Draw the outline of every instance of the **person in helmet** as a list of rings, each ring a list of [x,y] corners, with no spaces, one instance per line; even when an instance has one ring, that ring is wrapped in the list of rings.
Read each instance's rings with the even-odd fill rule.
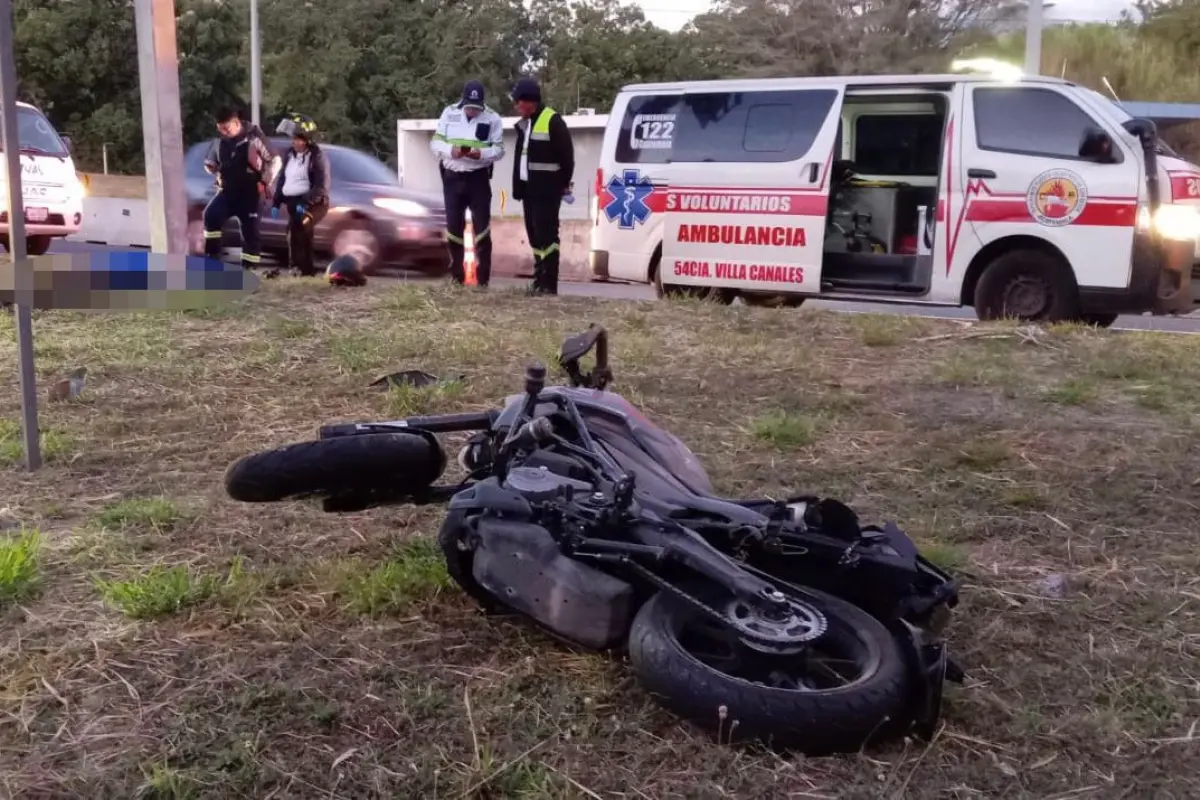
[[[284,117],[275,132],[292,137],[291,147],[283,154],[281,168],[275,183],[271,215],[277,219],[281,205],[288,210],[288,223],[289,266],[300,275],[311,276],[317,273],[314,262],[313,245],[315,226],[325,217],[329,208],[330,172],[327,158],[315,141],[316,125],[310,117],[298,113]]]
[[[490,216],[492,193],[490,181],[494,165],[504,154],[502,117],[486,106],[484,87],[479,81],[470,81],[465,85],[460,101],[445,108],[440,117],[430,147],[438,158],[443,187],[447,219],[446,237],[452,279],[461,285],[465,281],[464,264],[466,212],[470,211],[477,264],[477,284],[486,288],[490,282],[492,247],[490,232]]]
[[[255,125],[245,123],[236,109],[225,107],[218,110],[215,121],[219,137],[205,162],[205,170],[216,177],[217,190],[203,211],[203,221],[206,257],[220,259],[224,226],[229,217],[237,217],[241,228],[242,246],[242,264],[244,268],[258,268],[261,264],[261,244],[259,234],[259,199],[265,199],[279,167],[279,160],[272,155],[261,130]]]

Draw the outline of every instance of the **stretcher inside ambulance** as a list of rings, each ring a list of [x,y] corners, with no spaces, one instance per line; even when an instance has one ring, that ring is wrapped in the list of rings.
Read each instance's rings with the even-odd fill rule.
[[[1083,320],[1109,325],[1121,313],[1190,313],[1200,295],[1200,268],[1194,272],[1200,234],[1200,170],[1160,144],[1153,122],[1134,118],[1093,90],[1056,79],[954,73],[945,76],[879,76],[695,82],[624,87],[616,101],[606,129],[593,209],[590,263],[595,278],[653,283],[661,296],[687,295],[758,304],[799,305],[806,297],[974,307],[982,319]]]
[[[69,141],[62,137],[46,117],[34,106],[17,102],[17,124],[20,149],[21,180],[27,251],[31,255],[43,255],[49,248],[53,238],[74,234],[80,230],[83,216],[82,204],[85,191],[76,172],[69,148]],[[9,222],[7,172],[0,168],[0,243],[8,250]]]

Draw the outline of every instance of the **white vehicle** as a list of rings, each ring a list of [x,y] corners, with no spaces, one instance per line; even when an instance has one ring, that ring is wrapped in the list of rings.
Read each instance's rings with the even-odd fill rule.
[[[52,239],[77,233],[82,228],[84,191],[70,153],[70,142],[58,133],[48,119],[34,106],[17,102],[18,137],[20,146],[21,179],[28,254],[41,255],[49,249]],[[7,248],[9,230],[7,172],[0,166],[0,243]]]
[[[974,307],[980,319],[1085,320],[1108,326],[1119,313],[1190,313],[1200,292],[1192,277],[1200,233],[1200,168],[1181,160],[1157,140],[1152,122],[1132,118],[1116,104],[1090,89],[1056,79],[955,74],[714,81],[626,86],[616,99],[604,138],[593,208],[590,262],[595,277],[656,284],[660,295],[693,294],[730,302],[736,295],[753,304],[797,305],[807,298]]]

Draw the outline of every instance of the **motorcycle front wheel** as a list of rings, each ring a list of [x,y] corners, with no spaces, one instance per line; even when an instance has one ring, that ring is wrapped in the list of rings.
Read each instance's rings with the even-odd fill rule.
[[[768,654],[748,647],[715,621],[674,596],[660,592],[641,608],[631,627],[629,658],[643,686],[679,715],[715,732],[722,743],[756,741],[813,755],[856,752],[895,725],[907,706],[910,683],[907,665],[899,646],[884,626],[861,609],[824,593],[806,588],[788,595],[819,610],[827,621],[827,629],[800,652],[789,655]]]
[[[227,470],[225,481],[227,494],[234,500],[250,503],[270,503],[309,496],[387,490],[416,493],[429,487],[439,478],[446,466],[445,456],[434,438],[413,433],[378,433],[303,442],[249,455],[236,462]]]

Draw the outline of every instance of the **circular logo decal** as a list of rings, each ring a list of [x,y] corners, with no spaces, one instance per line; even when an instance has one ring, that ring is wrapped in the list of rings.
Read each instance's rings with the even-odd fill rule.
[[[1055,169],[1040,174],[1033,181],[1027,193],[1027,206],[1030,213],[1036,221],[1043,225],[1056,227],[1068,225],[1078,218],[1087,204],[1087,191],[1081,177],[1069,170]]]

